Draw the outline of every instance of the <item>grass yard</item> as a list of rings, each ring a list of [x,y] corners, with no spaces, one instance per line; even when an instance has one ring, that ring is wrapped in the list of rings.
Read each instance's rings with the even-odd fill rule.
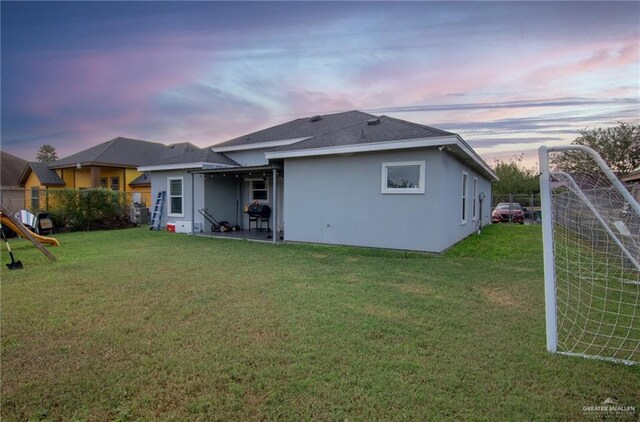
[[[597,406],[610,397],[620,405],[636,407],[636,412],[617,416],[636,421],[640,407],[640,368],[547,354],[545,342],[542,255],[540,226],[489,226],[481,236],[473,236],[441,256],[355,248],[289,244],[277,245],[196,237],[137,229],[60,235],[61,247],[51,249],[59,260],[53,264],[22,239],[11,241],[15,253],[26,269],[8,272],[8,257],[3,245],[1,278],[1,342],[2,420],[287,420],[595,420],[603,416],[582,411],[584,406]]]

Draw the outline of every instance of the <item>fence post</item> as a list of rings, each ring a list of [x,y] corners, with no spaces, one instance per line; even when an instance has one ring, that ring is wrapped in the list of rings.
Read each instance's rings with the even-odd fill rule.
[[[508,197],[509,199],[509,222],[510,224],[513,222],[512,213],[512,205],[511,205],[513,201],[513,195],[510,193]]]

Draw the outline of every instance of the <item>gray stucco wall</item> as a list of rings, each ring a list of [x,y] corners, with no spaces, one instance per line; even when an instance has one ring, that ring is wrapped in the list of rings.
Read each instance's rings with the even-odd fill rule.
[[[217,221],[226,221],[231,225],[235,225],[237,220],[236,211],[241,214],[242,208],[242,201],[238,197],[238,189],[241,182],[234,177],[225,178],[220,175],[215,175],[213,178],[208,175],[204,175],[205,181],[204,188],[205,206]],[[211,230],[211,223],[207,222],[205,226],[205,231]]]
[[[184,171],[162,171],[160,172],[151,172],[152,198],[152,202],[150,206],[150,211],[153,212],[156,198],[159,191],[167,191],[167,197],[164,204],[161,222],[161,226],[165,228],[168,221],[174,222],[179,221],[193,221],[201,223],[206,230],[205,219],[199,214],[197,210],[204,207],[204,179],[198,175],[193,175],[193,188],[196,194],[192,196],[192,175]],[[168,177],[183,177],[184,210],[181,217],[168,216],[169,205],[168,190]]]
[[[224,154],[235,161],[244,166],[255,166],[268,164],[268,160],[266,160],[265,156],[265,152],[274,149],[272,148],[268,148],[266,149],[246,150],[242,151],[226,152]]]
[[[440,252],[477,230],[475,223],[471,221],[471,193],[473,177],[478,177],[478,190],[490,196],[490,183],[447,153],[434,149],[417,149],[411,150],[289,159],[285,160],[284,207],[285,239],[290,241],[313,242],[424,251]],[[382,162],[420,161],[425,160],[425,194],[381,194]],[[462,183],[460,178],[464,168],[469,175],[468,223],[461,226]],[[490,203],[486,200],[483,215],[484,224],[491,221],[488,216]]]

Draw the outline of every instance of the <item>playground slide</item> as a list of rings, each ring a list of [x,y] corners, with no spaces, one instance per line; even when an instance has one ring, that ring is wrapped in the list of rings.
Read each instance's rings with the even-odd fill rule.
[[[54,238],[41,236],[35,233],[30,233],[38,242],[42,244],[46,244],[54,246],[59,246],[60,244],[58,240]],[[20,229],[13,224],[8,218],[4,216],[0,216],[0,224],[5,225],[21,237],[26,238],[22,233]]]

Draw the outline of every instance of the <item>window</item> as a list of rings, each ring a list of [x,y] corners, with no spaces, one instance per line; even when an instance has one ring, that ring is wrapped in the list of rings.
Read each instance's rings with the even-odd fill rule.
[[[107,177],[101,177],[100,180],[100,188],[107,188]]]
[[[474,177],[473,181],[473,185],[472,210],[472,217],[473,221],[477,220],[477,203],[478,195],[477,191],[478,179]]]
[[[31,209],[34,213],[39,211],[40,209],[40,191],[39,187],[35,186],[31,188]]]
[[[461,224],[466,224],[466,220],[467,214],[466,216],[467,194],[467,181],[468,177],[467,173],[463,172],[462,175],[462,219]]]
[[[111,190],[116,191],[120,190],[119,189],[119,177],[111,177]]]
[[[402,194],[421,194],[425,193],[425,161],[412,161],[410,162],[386,162],[382,163],[381,191],[384,194],[391,194],[395,193]]]
[[[268,185],[266,180],[261,179],[255,180],[250,181],[251,185],[251,201],[268,201]]]
[[[168,178],[169,209],[168,215],[174,217],[183,217],[183,206],[184,202],[183,189],[183,178],[179,177],[180,178]]]

